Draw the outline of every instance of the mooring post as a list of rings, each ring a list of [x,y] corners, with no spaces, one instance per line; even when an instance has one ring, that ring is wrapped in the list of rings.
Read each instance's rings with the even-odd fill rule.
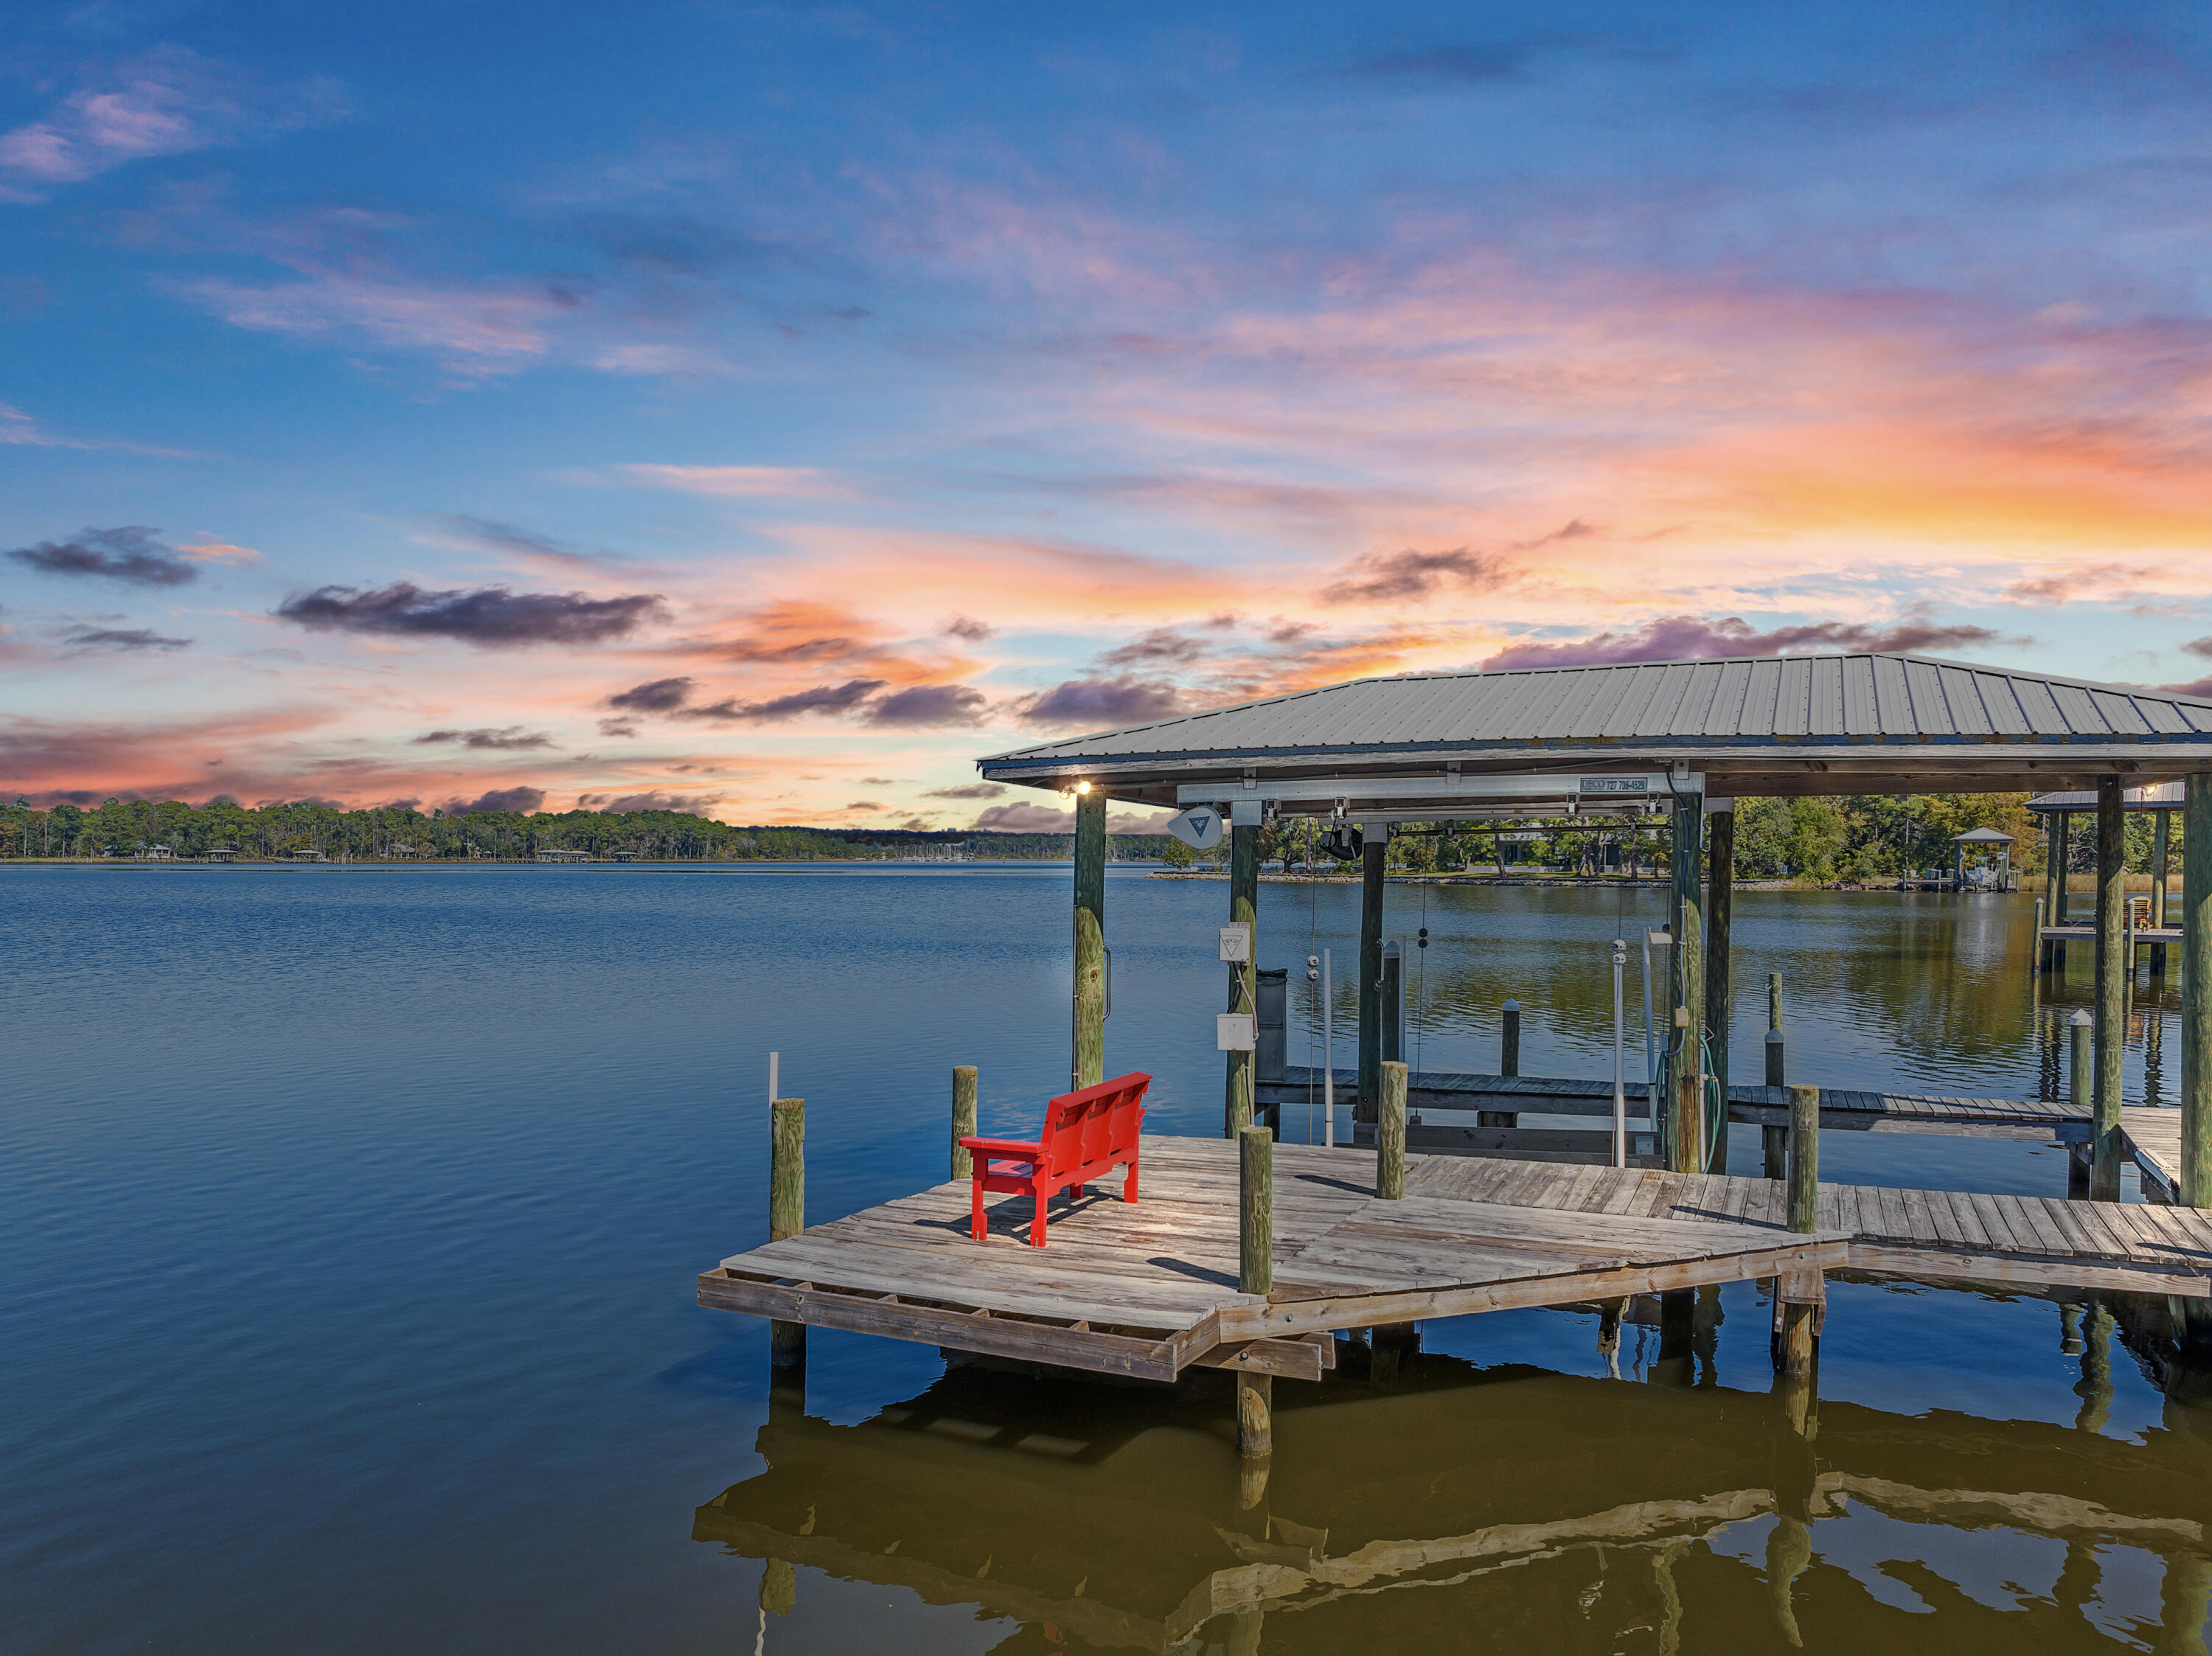
[[[769,1220],[772,1243],[796,1235],[805,1229],[804,1099],[775,1099],[771,1105],[772,1125]],[[793,1371],[805,1365],[805,1324],[771,1319],[771,1368],[775,1370]]]
[[[1787,1223],[1791,1233],[1810,1234],[1818,1228],[1818,1160],[1820,1092],[1818,1086],[1797,1084],[1789,1087],[1790,1113]],[[1820,1271],[1778,1276],[1775,1287],[1777,1307],[1775,1363],[1778,1371],[1790,1375],[1809,1374],[1814,1364],[1817,1322],[1825,1290],[1820,1287]],[[1813,1279],[1811,1288],[1796,1279],[1805,1276]]]
[[[970,1180],[973,1174],[971,1154],[962,1145],[961,1139],[977,1136],[977,1067],[962,1065],[953,1068],[950,1168],[949,1179],[955,1182]]]
[[[2094,1143],[2094,1085],[2093,1049],[2093,1017],[2087,1008],[2077,1008],[2069,1019],[2069,1101],[2074,1112],[2092,1123]],[[2085,1199],[2090,1195],[2090,1146],[2069,1147],[2069,1199]]]
[[[1230,922],[1246,927],[1249,943],[1243,960],[1231,963],[1228,1010],[1257,1017],[1257,963],[1256,902],[1258,889],[1257,844],[1261,807],[1259,801],[1239,801],[1231,806],[1230,895]],[[1256,1050],[1232,1050],[1226,1053],[1224,1136],[1234,1139],[1254,1119]]]
[[[1669,1147],[1669,1167],[1677,1173],[1705,1171],[1702,1052],[1705,1016],[1702,876],[1703,798],[1699,793],[1677,793],[1673,815],[1672,874],[1673,993],[1669,995],[1675,1046],[1670,1083],[1673,1106]]]
[[[1272,1196],[1273,1136],[1266,1127],[1251,1124],[1239,1133],[1240,1205],[1240,1293],[1265,1295],[1272,1290]]]
[[[1516,1000],[1509,998],[1501,1010],[1501,1036],[1499,1071],[1500,1077],[1517,1077],[1520,1073],[1521,1010]],[[1477,1110],[1476,1121],[1478,1127],[1516,1128],[1518,1124],[1518,1112],[1495,1110]]]
[[[1377,1155],[1376,1194],[1379,1199],[1401,1199],[1405,1192],[1406,1160],[1407,1068],[1403,1062],[1390,1062],[1381,1065],[1381,1099],[1376,1135]]]
[[[1376,1121],[1381,1088],[1380,1066],[1382,1060],[1382,1021],[1381,986],[1383,956],[1382,928],[1388,835],[1388,824],[1372,823],[1363,825],[1362,884],[1358,979],[1358,1095],[1354,1107],[1354,1121],[1370,1124]]]
[[[2185,779],[2183,829],[2181,1082],[2181,1174],[2179,1198],[2182,1205],[2212,1207],[2212,772],[2199,772]]]
[[[2166,928],[2169,875],[2170,809],[2156,810],[2150,917],[2151,928],[2162,931]],[[2149,945],[2149,969],[2154,977],[2164,975],[2167,968],[2167,945],[2162,941]]]
[[[1382,1060],[1386,1063],[1405,1059],[1404,961],[1401,943],[1394,940],[1384,944],[1381,984]]]
[[[1240,1455],[1248,1459],[1262,1459],[1272,1454],[1272,1377],[1239,1370],[1236,1372],[1236,1395],[1237,1416],[1237,1444]],[[1246,1500],[1246,1507],[1256,1502]]]
[[[1776,1092],[1786,1086],[1784,1037],[1781,1025],[1782,999],[1782,974],[1772,973],[1767,978],[1769,1023],[1765,1038],[1765,1085]],[[1776,1124],[1762,1125],[1762,1174],[1765,1179],[1778,1180],[1786,1178],[1787,1125]]]
[[[1103,786],[1085,782],[1078,786],[1074,843],[1073,983],[1072,1021],[1071,1091],[1094,1085],[1103,1079],[1103,1034],[1107,996],[1103,915],[1107,844],[1106,828],[1107,795]]]
[[[1717,802],[1710,813],[1705,966],[1705,1020],[1710,1029],[1711,1062],[1709,1072],[1717,1086],[1719,1120],[1711,1131],[1711,1148],[1705,1170],[1714,1173],[1727,1172],[1729,1131],[1729,1042],[1733,1002],[1730,942],[1735,817],[1732,801]]]
[[[2122,1154],[2120,1115],[2126,996],[2130,975],[2124,883],[2126,867],[2122,780],[2117,774],[2097,779],[2097,939],[2094,1016],[2095,1093],[2089,1194],[2092,1199],[2108,1202],[2118,1200]]]

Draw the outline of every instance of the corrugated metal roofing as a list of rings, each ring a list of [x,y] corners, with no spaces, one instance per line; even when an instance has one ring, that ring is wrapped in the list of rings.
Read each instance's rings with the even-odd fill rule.
[[[1373,678],[1011,751],[981,761],[985,766],[1206,755],[1242,756],[1549,743],[1796,747],[1809,743],[2146,743],[2212,741],[2212,701],[1898,654],[1872,653],[1661,663]]]
[[[2122,792],[2124,810],[2180,810],[2184,803],[2184,783],[2177,780],[2124,787]],[[2096,808],[2097,797],[2094,789],[2045,793],[2029,799],[2025,809],[2035,812],[2069,810],[2091,811]]]

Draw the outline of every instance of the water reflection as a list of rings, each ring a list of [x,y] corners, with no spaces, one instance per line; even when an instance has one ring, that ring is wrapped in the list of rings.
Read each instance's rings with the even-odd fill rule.
[[[860,1425],[835,1425],[783,1398],[758,1436],[766,1467],[696,1510],[694,1537],[763,1564],[761,1616],[790,1613],[805,1623],[821,1577],[904,1588],[925,1601],[1020,1625],[990,1648],[1202,1653],[1478,1650],[1609,1653],[1813,1648],[2063,1648],[2107,1635],[2160,1651],[2199,1648],[2211,1585],[2212,1447],[2181,1408],[2134,1444],[2099,1435],[2113,1361],[2160,1362],[2157,1319],[2095,1304],[2068,1309],[2067,1338],[2081,1350],[2083,1412],[2075,1427],[1816,1402],[1805,1383],[1764,1395],[1715,1386],[1701,1357],[1718,1324],[1692,1316],[1660,1331],[1680,1353],[1652,1362],[1641,1386],[1398,1350],[1382,1364],[1359,1342],[1343,1343],[1336,1376],[1321,1387],[1278,1386],[1275,1457],[1264,1486],[1242,1489],[1224,1386],[1121,1389],[963,1366]]]

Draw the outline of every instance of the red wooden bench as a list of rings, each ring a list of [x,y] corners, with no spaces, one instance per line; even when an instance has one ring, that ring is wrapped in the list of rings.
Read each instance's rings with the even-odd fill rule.
[[[1145,1093],[1152,1077],[1133,1073],[1049,1100],[1042,1133],[1035,1143],[976,1137],[958,1141],[973,1156],[971,1234],[979,1242],[988,1235],[982,1200],[986,1192],[1033,1194],[1036,1203],[1031,1246],[1046,1246],[1048,1198],[1063,1190],[1080,1198],[1090,1182],[1099,1180],[1118,1164],[1127,1166],[1122,1199],[1133,1204],[1139,1200],[1139,1137]]]

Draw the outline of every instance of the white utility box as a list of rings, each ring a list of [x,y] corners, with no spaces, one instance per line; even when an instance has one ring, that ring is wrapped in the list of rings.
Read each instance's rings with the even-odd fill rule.
[[[1249,1013],[1224,1013],[1217,1016],[1217,1048],[1225,1052],[1252,1052],[1256,1048],[1256,1015]]]
[[[1249,961],[1252,958],[1252,926],[1248,923],[1237,923],[1219,929],[1219,959],[1222,962],[1240,963]]]

